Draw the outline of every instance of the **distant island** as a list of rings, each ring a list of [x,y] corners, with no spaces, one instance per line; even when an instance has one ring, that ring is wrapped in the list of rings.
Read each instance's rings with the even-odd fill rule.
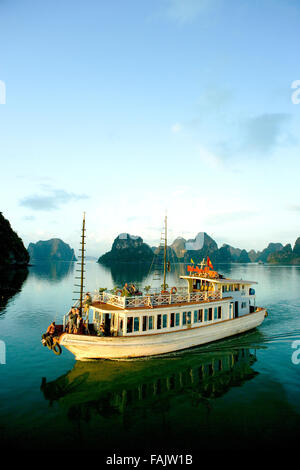
[[[293,250],[290,244],[284,246],[280,243],[269,243],[267,247],[261,251],[250,250],[248,253],[246,249],[236,248],[224,243],[219,249],[216,241],[205,232],[199,232],[194,239],[185,240],[183,237],[176,238],[168,248],[168,259],[174,262],[179,262],[190,263],[191,259],[196,262],[209,256],[213,263],[245,263],[258,262],[276,264],[300,264],[300,236],[296,241]],[[147,245],[140,236],[134,236],[127,233],[119,234],[114,241],[111,250],[98,258],[98,263],[109,264],[119,262],[151,262],[154,256],[158,251],[158,247]]]
[[[209,256],[213,263],[263,263],[293,265],[300,265],[300,236],[296,240],[294,246],[289,243],[285,245],[279,242],[275,243],[271,242],[261,251],[249,250],[237,248],[225,243],[219,248],[215,240],[205,232],[199,232],[194,239],[187,240],[182,237],[177,237],[167,249],[168,260],[175,262],[190,263],[192,259],[196,263]],[[0,211],[0,268],[13,267],[26,267],[30,263],[61,261],[77,261],[74,250],[69,245],[58,238],[30,243],[27,251],[22,240],[12,228],[9,222]],[[121,233],[115,238],[110,251],[99,257],[97,262],[106,265],[113,265],[118,262],[135,263],[152,263],[154,255],[158,252],[158,247],[150,246],[144,242],[141,236],[131,235],[127,233]],[[92,260],[97,258],[91,256],[86,258]]]
[[[139,236],[134,236],[127,233],[123,233],[118,235],[114,241],[111,250],[99,258],[97,262],[105,265],[109,265],[113,263],[120,262],[136,262],[151,263],[153,259],[153,251],[150,246],[143,242],[143,239]]]
[[[300,264],[300,237],[298,237],[294,245],[293,249],[292,250],[291,244],[288,244],[281,248],[281,249],[274,252],[269,255],[267,260],[269,263],[278,264]]]
[[[29,262],[29,256],[28,252],[25,247],[22,240],[12,228],[8,220],[7,220],[0,211],[0,268],[7,267],[26,267]]]
[[[28,247],[28,251],[30,258],[30,262],[34,263],[38,262],[67,261],[76,261],[74,250],[67,244],[58,238],[54,238],[49,240],[43,241],[39,241],[36,243],[30,243]]]

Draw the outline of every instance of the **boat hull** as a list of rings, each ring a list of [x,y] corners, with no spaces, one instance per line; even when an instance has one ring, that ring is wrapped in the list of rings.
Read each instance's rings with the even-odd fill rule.
[[[196,327],[186,327],[184,330],[146,335],[111,337],[102,337],[70,334],[64,333],[60,338],[59,343],[75,355],[76,360],[113,359],[123,359],[153,356],[177,351],[205,344],[235,335],[248,331],[257,327],[262,323],[266,315],[266,309],[260,309],[256,311],[238,318],[212,323]]]

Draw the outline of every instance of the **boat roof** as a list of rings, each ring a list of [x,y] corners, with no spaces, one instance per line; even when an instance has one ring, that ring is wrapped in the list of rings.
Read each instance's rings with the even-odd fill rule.
[[[180,276],[180,278],[185,279],[197,279],[216,283],[221,284],[245,284],[249,285],[253,284],[257,284],[257,282],[255,281],[246,280],[240,279],[239,280],[235,279],[225,278],[223,277],[215,278],[207,276],[197,275],[187,275],[183,276]]]

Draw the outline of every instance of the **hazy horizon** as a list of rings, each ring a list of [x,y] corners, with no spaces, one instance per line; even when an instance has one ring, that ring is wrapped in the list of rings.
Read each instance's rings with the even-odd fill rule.
[[[129,232],[119,232],[111,241],[110,245],[106,245],[106,247],[102,248],[102,251],[97,250],[95,242],[90,248],[89,245],[89,237],[86,232],[87,244],[86,248],[87,252],[87,256],[97,258],[101,256],[106,252],[111,250],[113,242],[120,234]],[[69,244],[72,249],[74,249],[76,256],[79,252],[79,244],[80,240],[79,238],[77,244],[73,245],[65,240],[60,238],[61,237],[53,236],[51,238],[45,239],[36,240],[36,242],[29,242],[28,244],[24,244],[27,250],[30,243],[36,243],[39,241],[45,241],[57,238]],[[217,244],[219,249],[223,244],[227,244],[233,247],[233,248],[244,249],[248,252],[255,248],[248,248],[244,246],[233,245],[229,242],[221,242],[216,239],[207,233]],[[168,239],[168,246],[171,246],[176,239],[181,237],[187,241],[195,239],[197,235],[202,232],[197,232],[194,237],[186,238],[181,235],[179,235],[173,239]],[[152,243],[144,239],[143,234],[130,234],[128,235],[139,236],[143,239],[143,243],[146,243],[151,247],[159,245],[159,239]],[[285,246],[287,244],[279,240],[269,240],[259,249],[255,249],[256,252],[261,251],[267,247],[269,243],[281,243]],[[298,237],[292,242],[289,242],[293,248],[295,242]],[[101,243],[98,244],[101,246]]]

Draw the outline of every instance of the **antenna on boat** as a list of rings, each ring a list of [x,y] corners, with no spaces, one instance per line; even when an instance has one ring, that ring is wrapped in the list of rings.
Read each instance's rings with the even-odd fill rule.
[[[75,284],[75,286],[80,287],[80,291],[78,292],[73,292],[80,295],[79,299],[72,299],[78,301],[79,301],[79,309],[80,315],[82,314],[83,302],[84,280],[84,275],[85,271],[84,268],[85,264],[84,260],[85,248],[84,249],[85,243],[85,211],[83,214],[82,232],[81,239],[80,245],[81,243],[81,250],[80,248],[81,255],[78,257],[81,259],[80,264],[80,270],[75,270],[80,273],[80,277],[75,277],[75,279],[80,279],[80,284]]]

